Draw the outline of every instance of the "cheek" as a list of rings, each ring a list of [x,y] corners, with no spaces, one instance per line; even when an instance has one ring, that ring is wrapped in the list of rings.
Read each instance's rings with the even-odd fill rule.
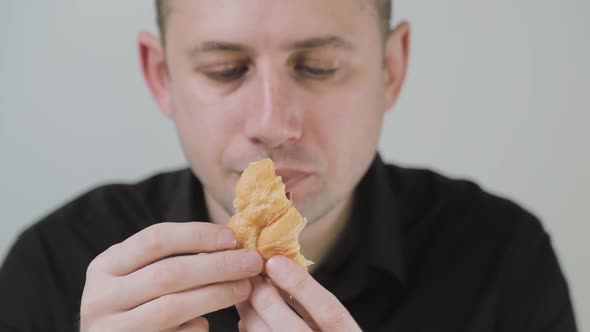
[[[354,159],[375,149],[379,139],[385,108],[382,87],[377,84],[370,84],[368,79],[366,84],[358,84],[331,96],[321,99],[321,101],[315,108],[313,123],[315,127],[314,131],[318,133],[318,143],[322,145],[325,151],[334,151],[332,158],[342,162],[354,162]]]
[[[206,172],[203,165],[212,165],[217,170],[224,148],[232,138],[233,134],[237,132],[239,123],[239,116],[237,116],[239,109],[239,101],[216,94],[188,78],[176,81],[173,87],[173,119],[177,128],[178,135],[183,147],[184,153],[189,161],[202,176]]]
[[[383,100],[383,95],[378,85],[364,84],[325,99],[318,105],[312,121],[317,142],[329,165],[326,178],[333,192],[348,192],[361,178],[373,159],[381,131],[385,106]]]

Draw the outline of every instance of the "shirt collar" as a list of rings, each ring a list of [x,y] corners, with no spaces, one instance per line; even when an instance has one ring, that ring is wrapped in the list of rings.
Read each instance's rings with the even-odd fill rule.
[[[163,192],[168,193],[168,207],[164,215],[165,221],[178,222],[190,222],[194,221],[209,222],[209,215],[206,206],[202,184],[189,168],[181,171],[176,182],[168,184],[168,187],[162,189]]]
[[[352,232],[359,230],[362,238],[359,242],[353,233],[349,240],[355,242],[354,247],[368,246],[361,251],[365,254],[366,261],[372,267],[383,270],[398,280],[403,285],[406,281],[406,269],[403,248],[402,226],[400,218],[400,207],[399,196],[395,194],[395,180],[387,165],[382,160],[379,154],[376,154],[374,160],[356,188],[354,209],[347,227]],[[181,179],[175,184],[176,188],[168,188],[169,192],[176,193],[170,196],[170,205],[166,215],[168,221],[208,221],[208,216],[201,183],[189,169],[182,171]],[[344,243],[340,243],[333,251],[335,255],[342,255]]]
[[[401,284],[406,284],[406,265],[403,248],[402,224],[400,218],[400,206],[399,197],[395,193],[395,182],[392,174],[377,153],[374,160],[358,187],[357,197],[360,208],[366,209],[366,221],[360,221],[364,224],[368,223],[370,240],[365,242],[369,247],[369,261],[371,266],[381,269],[398,279]]]

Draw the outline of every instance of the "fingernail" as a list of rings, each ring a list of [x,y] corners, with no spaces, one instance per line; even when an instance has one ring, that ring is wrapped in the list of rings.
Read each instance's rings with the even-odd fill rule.
[[[288,273],[288,264],[286,260],[287,258],[276,256],[270,259],[267,263],[267,271],[271,276],[272,277],[276,279],[282,279],[286,277]]]
[[[261,260],[260,256],[256,251],[252,250],[246,250],[243,257],[242,264],[242,265],[247,271],[256,270],[260,269],[261,264],[259,265],[260,260]]]
[[[237,241],[235,236],[232,231],[228,229],[223,229],[219,234],[218,242],[221,247],[226,248],[235,248],[237,244]]]

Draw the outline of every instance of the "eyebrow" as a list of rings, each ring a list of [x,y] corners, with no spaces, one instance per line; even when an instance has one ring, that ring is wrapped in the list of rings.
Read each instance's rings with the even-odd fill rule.
[[[322,48],[333,48],[347,50],[353,50],[354,46],[349,41],[337,36],[323,36],[321,37],[314,37],[301,40],[290,43],[282,47],[283,49],[290,50],[308,50]],[[238,43],[219,41],[206,41],[188,50],[188,54],[191,58],[203,53],[221,52],[244,53],[254,53],[254,51],[251,47]]]
[[[192,57],[197,55],[201,53],[222,52],[252,52],[251,48],[241,44],[228,42],[216,41],[206,41],[192,48],[188,51],[188,55]]]
[[[347,50],[351,50],[354,49],[353,45],[348,41],[340,37],[336,36],[324,36],[322,37],[314,37],[306,39],[289,44],[284,48],[289,49],[312,49],[328,47]]]

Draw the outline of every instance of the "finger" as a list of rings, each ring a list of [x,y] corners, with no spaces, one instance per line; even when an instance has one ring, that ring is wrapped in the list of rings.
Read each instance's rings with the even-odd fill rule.
[[[274,284],[293,296],[296,301],[306,310],[317,324],[321,330],[354,331],[361,330],[347,310],[334,295],[329,292],[310,276],[306,270],[291,260],[283,256],[274,256],[266,263],[266,270]]]
[[[241,319],[238,325],[239,332],[248,331],[253,331],[257,332],[259,331],[263,332],[268,331],[270,332],[271,330],[255,311],[247,300],[243,302],[239,303],[236,306]]]
[[[252,293],[249,300],[252,307],[269,328],[274,331],[279,330],[285,331],[287,328],[296,331],[310,330],[305,323],[285,302],[281,297],[279,293],[269,280],[261,277],[251,278],[252,282]]]
[[[242,280],[215,284],[184,292],[167,295],[146,303],[132,310],[114,315],[115,324],[119,327],[118,330],[131,331],[139,331],[166,330],[180,325],[211,312],[217,311],[234,305],[247,299],[251,292],[251,285],[249,280]]]
[[[319,331],[320,329],[315,322],[311,316],[303,306],[291,296],[284,291],[280,288],[277,288],[277,290],[283,299],[304,321],[310,328],[311,330],[315,331]]]
[[[262,271],[263,262],[259,253],[254,250],[231,250],[209,254],[173,257],[159,261],[121,278],[119,285],[120,291],[126,294],[125,299],[117,298],[113,305],[122,310],[128,310],[140,304],[162,296],[215,283],[245,279],[258,275]]]
[[[137,233],[126,240],[109,248],[95,259],[89,268],[97,269],[115,275],[120,276],[128,274],[161,259],[172,255],[183,254],[194,254],[204,252],[212,252],[236,248],[236,240],[233,232],[226,227],[210,223],[196,223],[162,223],[151,226]]]
[[[240,320],[238,323],[238,331],[241,332],[247,332],[244,321]]]
[[[195,319],[193,319],[193,320],[183,324],[175,331],[177,332],[208,332],[209,330],[209,323],[207,319],[203,317],[199,317]]]

